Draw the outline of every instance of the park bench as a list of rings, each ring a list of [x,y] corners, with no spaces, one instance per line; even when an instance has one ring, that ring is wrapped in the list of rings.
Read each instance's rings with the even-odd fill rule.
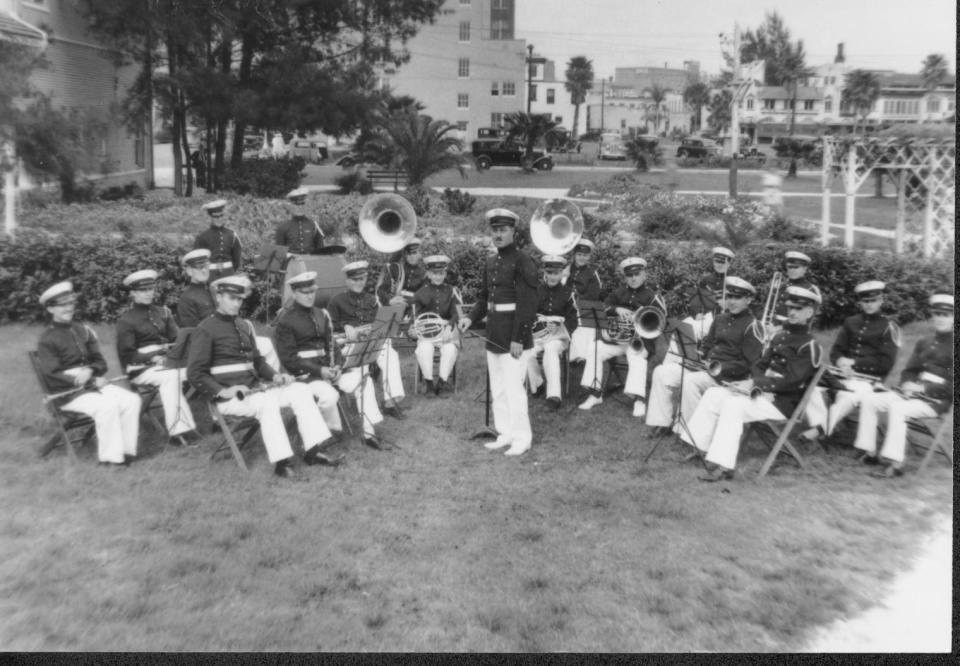
[[[380,184],[392,185],[394,192],[399,191],[401,184],[406,184],[407,178],[406,172],[402,170],[376,169],[369,169],[366,173],[366,177],[373,186]]]

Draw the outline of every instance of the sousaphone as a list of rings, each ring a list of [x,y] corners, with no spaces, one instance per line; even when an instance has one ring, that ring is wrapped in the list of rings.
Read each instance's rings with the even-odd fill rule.
[[[414,238],[417,225],[416,214],[410,202],[401,196],[393,193],[382,193],[371,196],[364,204],[359,215],[358,230],[365,243],[375,251],[388,254],[402,250],[407,243]]]
[[[551,199],[542,203],[535,211],[530,222],[530,234],[532,243],[545,255],[565,255],[574,248],[582,236],[584,229],[584,223],[583,216],[579,208],[571,201],[564,199]]]

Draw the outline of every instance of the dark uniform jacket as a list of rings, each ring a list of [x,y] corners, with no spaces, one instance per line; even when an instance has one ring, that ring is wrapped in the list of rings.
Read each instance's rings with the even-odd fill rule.
[[[416,291],[413,301],[415,314],[419,315],[428,312],[435,313],[453,325],[457,322],[458,316],[457,306],[460,302],[451,285],[444,283],[438,286],[429,282]]]
[[[564,316],[564,325],[568,333],[572,333],[576,329],[578,321],[578,312],[573,294],[572,286],[560,284],[551,287],[542,282],[538,285],[537,296],[538,300],[537,313],[549,316]]]
[[[191,283],[184,290],[177,305],[177,316],[181,327],[195,327],[204,319],[215,311],[215,303],[208,284]]]
[[[862,313],[846,318],[838,334],[830,353],[831,363],[836,364],[838,358],[843,357],[854,359],[853,371],[870,375],[883,379],[893,368],[900,343],[900,331],[896,324],[879,313],[868,315]]]
[[[823,351],[820,345],[815,341],[806,324],[792,325],[788,323],[774,337],[758,363],[754,366],[752,376],[754,385],[766,392],[774,393],[774,406],[788,418],[799,403],[808,382],[813,376],[823,360]]]
[[[241,245],[239,239],[234,231],[224,226],[220,227],[211,225],[208,229],[200,233],[195,239],[194,248],[203,248],[209,250],[211,254],[209,261],[214,264],[230,261],[233,265],[233,270],[225,269],[211,269],[211,273],[218,275],[227,274],[239,270],[241,263]]]
[[[634,312],[644,306],[654,306],[666,313],[665,305],[655,285],[650,286],[646,283],[635,289],[624,286],[619,287],[609,294],[605,300],[606,312],[609,317],[618,317],[616,307],[626,308]],[[653,354],[655,345],[655,339],[642,338],[643,343],[648,352]]]
[[[252,324],[244,319],[216,312],[198,325],[191,336],[187,367],[188,380],[205,398],[213,400],[222,388],[235,385],[252,386],[261,379],[272,380],[275,373],[259,353]],[[213,367],[242,364],[247,367],[228,373],[211,373]]]
[[[333,353],[333,328],[326,311],[320,308],[302,306],[297,302],[278,319],[274,336],[274,343],[280,362],[287,371],[295,376],[309,373],[312,378],[321,378],[321,368],[330,366]],[[299,357],[298,352],[316,352],[320,355],[305,358]]]
[[[785,278],[781,284],[777,302],[774,312],[774,323],[780,325],[785,325],[787,318],[786,295],[788,286],[798,287],[810,290],[819,295],[821,294],[818,286],[805,276],[797,280],[792,281]]]
[[[402,270],[402,282],[400,290],[414,294],[424,285],[428,283],[425,269],[422,263],[415,265],[409,265],[405,260],[401,263],[397,262],[390,262],[385,266],[380,283],[377,288],[377,295],[381,304],[388,304],[390,300],[396,293],[396,284],[399,279]],[[407,297],[408,303],[411,297]]]
[[[698,314],[715,313],[720,310],[719,295],[722,294],[725,274],[712,271],[702,276],[693,288],[687,291],[687,314],[692,317]]]
[[[178,328],[169,309],[164,306],[135,304],[125,311],[117,321],[117,337],[116,341],[118,356],[121,366],[127,370],[129,376],[134,377],[145,369],[145,366],[152,365],[154,357],[166,355],[167,347],[177,339]],[[139,351],[152,346],[153,350]]]
[[[707,363],[720,362],[721,372],[716,378],[723,381],[737,381],[749,378],[753,367],[763,355],[763,334],[755,317],[748,308],[737,314],[723,312],[714,319],[708,332],[704,338],[701,347],[701,353]]]
[[[324,245],[324,237],[316,221],[303,214],[296,214],[289,220],[281,224],[274,235],[276,244],[287,247],[288,252],[295,254],[304,254],[308,255],[317,254]]]
[[[473,323],[487,316],[486,328],[487,338],[486,350],[493,353],[508,353],[512,342],[519,342],[524,350],[532,348],[532,324],[536,317],[538,276],[536,265],[531,257],[518,249],[514,243],[499,249],[496,254],[488,258],[485,265],[483,282],[478,294],[478,299],[469,317]],[[498,311],[493,305],[516,304],[514,311]]]
[[[569,278],[565,284],[572,285],[578,301],[600,301],[602,285],[597,271],[588,263],[583,266],[571,265]]]
[[[937,400],[934,407],[939,415],[947,411],[953,400],[954,372],[953,362],[954,342],[954,331],[941,332],[936,332],[933,336],[919,339],[901,375],[901,382],[914,382],[922,384],[926,395]]]
[[[72,376],[64,374],[64,370],[87,366],[91,368],[95,377],[106,375],[107,363],[101,352],[97,336],[89,326],[73,321],[67,323],[52,322],[42,333],[38,343],[38,359],[41,371],[51,391],[57,392],[76,387]]]
[[[347,290],[332,297],[326,307],[336,332],[342,332],[345,325],[350,325],[355,327],[374,323],[379,305],[376,297],[367,291],[357,293]]]

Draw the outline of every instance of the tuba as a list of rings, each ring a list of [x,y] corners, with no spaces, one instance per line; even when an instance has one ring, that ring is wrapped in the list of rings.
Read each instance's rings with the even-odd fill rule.
[[[610,343],[617,344],[624,344],[629,343],[634,339],[635,331],[633,321],[633,317],[625,317],[619,315],[607,317],[605,328],[601,330],[601,335],[602,339]]]
[[[579,208],[569,200],[563,199],[550,199],[540,204],[534,212],[530,222],[530,234],[531,240],[535,247],[546,255],[564,255],[571,251],[579,241],[584,231],[584,223],[583,216]]]
[[[441,334],[448,322],[442,318],[439,314],[432,312],[424,312],[417,316],[411,325],[413,329],[420,338],[431,341],[437,339]]]
[[[391,193],[382,193],[371,196],[364,204],[359,215],[358,230],[365,243],[373,250],[383,253],[391,253],[399,251],[415,236],[417,224],[416,214],[410,202],[399,195]]]

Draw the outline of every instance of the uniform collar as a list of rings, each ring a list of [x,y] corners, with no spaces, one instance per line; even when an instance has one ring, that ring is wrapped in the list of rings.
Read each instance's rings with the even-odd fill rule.
[[[305,306],[295,301],[294,306],[295,309],[303,312],[308,313],[313,309],[313,306]]]
[[[134,303],[132,305],[133,309],[149,310],[152,304]]]
[[[74,322],[74,319],[67,322],[59,322],[51,320],[51,325],[56,327],[63,328],[70,328]]]
[[[752,314],[749,307],[736,314],[728,313],[733,318],[741,318],[745,316],[751,316]]]
[[[875,320],[879,319],[883,317],[882,313],[878,311],[878,312],[872,314],[862,313],[861,314],[864,320]]]
[[[515,242],[497,249],[499,255],[503,256],[504,255],[512,253],[516,250],[516,246]]]
[[[800,324],[795,324],[785,323],[783,327],[784,330],[793,333],[804,333],[808,331],[808,323]]]
[[[228,322],[235,320],[237,316],[233,316],[221,313],[218,311],[214,311],[214,315],[219,319],[223,321]]]

